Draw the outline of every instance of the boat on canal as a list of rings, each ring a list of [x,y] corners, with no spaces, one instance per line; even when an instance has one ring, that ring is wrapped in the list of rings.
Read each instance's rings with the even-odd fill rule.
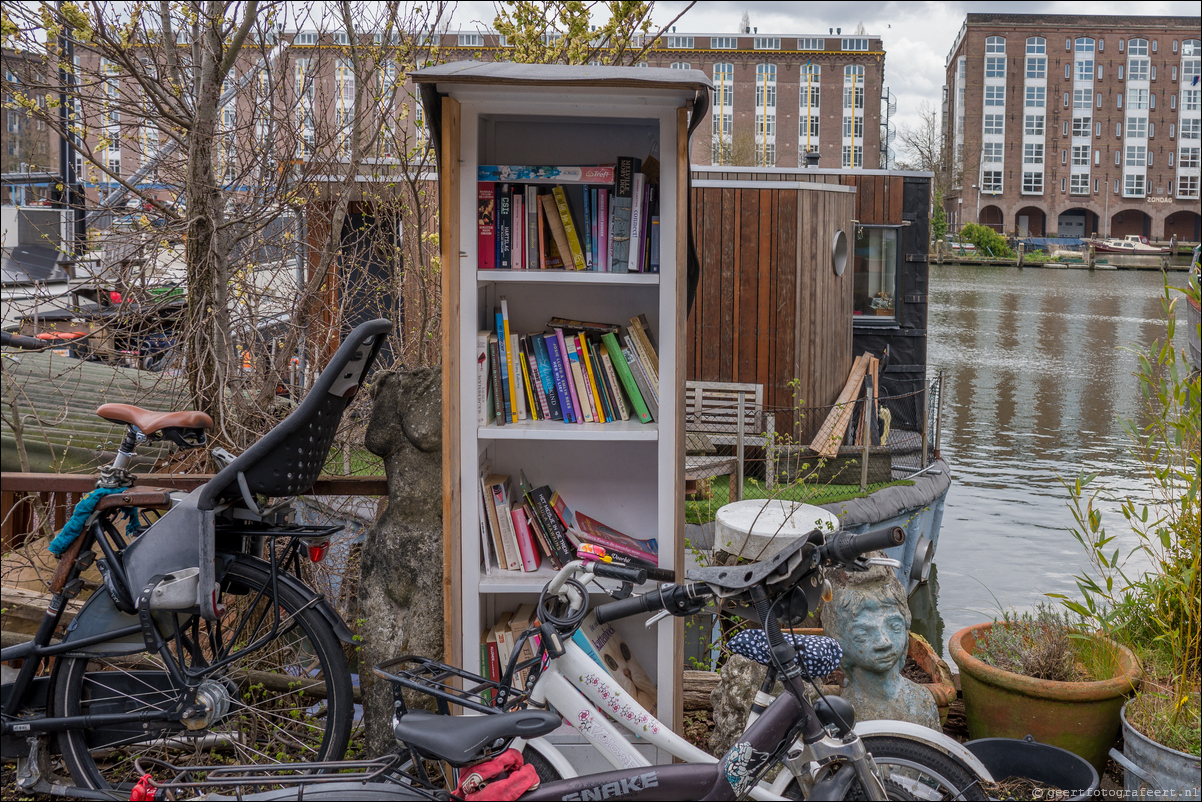
[[[1163,248],[1152,245],[1145,237],[1138,235],[1128,235],[1122,239],[1109,238],[1090,240],[1089,243],[1094,247],[1095,253],[1114,253],[1136,255],[1165,255],[1171,252],[1171,248]]]

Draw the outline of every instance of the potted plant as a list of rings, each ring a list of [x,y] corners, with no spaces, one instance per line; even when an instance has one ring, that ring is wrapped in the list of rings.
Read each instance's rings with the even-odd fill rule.
[[[949,653],[959,667],[969,734],[972,739],[994,737],[1019,738],[1030,734],[1039,742],[1061,747],[1081,756],[1101,772],[1120,728],[1119,714],[1124,701],[1139,683],[1140,667],[1133,653],[1105,636],[1086,632],[1048,604],[1041,604],[1034,613],[1004,614],[1002,620],[970,626],[955,633],[949,644]]]
[[[1143,469],[1147,504],[1121,498],[1121,511],[1137,537],[1136,547],[1124,553],[1116,549],[1104,526],[1098,492],[1089,488],[1095,477],[1081,477],[1067,486],[1076,523],[1073,533],[1089,555],[1091,571],[1075,577],[1083,598],[1078,601],[1062,597],[1063,604],[1138,653],[1148,672],[1139,693],[1122,708],[1123,751],[1111,753],[1124,769],[1126,791],[1152,789],[1164,797],[1197,799],[1200,762],[1199,694],[1200,604],[1199,484],[1200,480],[1200,380],[1174,345],[1176,289],[1169,287],[1166,276],[1163,305],[1167,336],[1140,354],[1139,383],[1144,406],[1138,421],[1126,420],[1124,427]],[[1181,291],[1196,303],[1200,298],[1197,273]]]

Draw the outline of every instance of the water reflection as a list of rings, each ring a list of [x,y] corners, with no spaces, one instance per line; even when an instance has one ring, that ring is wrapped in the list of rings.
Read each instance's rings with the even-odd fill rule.
[[[1113,495],[1146,500],[1137,465],[1127,452],[1119,419],[1138,415],[1137,359],[1125,346],[1145,346],[1165,333],[1160,316],[1160,271],[1102,271],[931,266],[928,362],[932,369],[944,367],[947,391],[943,408],[943,449],[953,471],[937,558],[939,579],[922,598],[912,600],[916,629],[936,645],[965,625],[993,619],[1002,606],[1032,607],[1049,591],[1077,595],[1073,575],[1086,568],[1085,554],[1070,534],[1071,515],[1059,477],[1072,478],[1082,471],[1100,474],[1099,485]],[[1108,532],[1119,537],[1115,546],[1131,548],[1135,537],[1118,511],[1118,501],[1103,506]],[[1170,284],[1183,282],[1185,273],[1172,273]],[[1184,310],[1179,308],[1180,330],[1184,331]]]

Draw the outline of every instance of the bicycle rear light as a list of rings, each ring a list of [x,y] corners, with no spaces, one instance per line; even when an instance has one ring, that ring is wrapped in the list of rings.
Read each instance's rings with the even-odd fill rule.
[[[318,543],[310,543],[306,544],[309,558],[314,564],[322,561],[326,555],[329,549],[330,542],[328,539]]]

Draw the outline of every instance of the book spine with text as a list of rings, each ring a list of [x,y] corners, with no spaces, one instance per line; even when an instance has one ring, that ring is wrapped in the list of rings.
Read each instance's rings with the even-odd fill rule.
[[[618,160],[613,199],[613,222],[611,227],[612,257],[612,273],[629,273],[631,249],[630,232],[632,208],[634,195],[633,190],[634,177],[641,167],[641,160],[628,157],[623,157]]]
[[[617,411],[623,421],[628,420],[630,416],[630,412],[625,400],[610,356],[607,351],[601,351],[601,359],[608,385],[610,386]]]
[[[547,334],[542,336],[554,383],[554,388],[560,404],[563,415],[563,420],[568,423],[576,423],[576,416],[568,386],[569,374],[565,371],[569,370],[562,361],[558,342],[554,334]]]
[[[622,349],[618,342],[616,335],[608,333],[602,336],[602,340],[611,359],[614,370],[617,374],[630,400],[635,413],[643,423],[652,423],[652,418],[639,390]]]
[[[553,190],[553,195],[559,216],[563,226],[570,254],[560,254],[572,260],[577,270],[584,270],[587,266],[585,261],[580,239],[570,211],[565,192],[562,187],[556,186]]]
[[[512,191],[509,184],[501,184],[497,189],[498,222],[497,227],[497,267],[503,269],[510,269],[512,265]]]
[[[562,362],[573,411],[574,423],[585,423],[581,401],[578,394],[570,359],[562,329],[555,329],[554,331]]]
[[[514,335],[518,343],[518,359],[523,378],[523,384],[524,396],[530,418],[536,420],[542,419],[539,413],[539,408],[534,390],[534,385],[527,359],[527,355],[520,335]]]
[[[510,333],[509,338],[510,376],[513,387],[515,420],[528,420],[529,414],[526,403],[526,396],[523,384],[523,372],[521,368],[521,359],[518,349],[519,336],[515,333]]]
[[[540,371],[534,345],[534,340],[526,337],[526,357],[528,362],[532,392],[540,412],[541,420],[552,420],[551,408],[544,389],[542,372]]]
[[[584,422],[595,422],[591,399],[579,354],[572,336],[565,336],[569,362],[573,378],[574,386],[576,391],[575,395],[579,402]]]
[[[583,231],[582,244],[586,265],[590,270],[594,264],[592,256],[592,228],[591,224],[593,212],[593,206],[591,202],[591,194],[589,186],[583,187],[584,213],[581,227]]]
[[[549,419],[554,420],[563,420],[563,407],[560,401],[544,337],[541,333],[533,333],[529,337],[541,386],[546,399]]]
[[[479,182],[478,187],[478,269],[493,269],[496,265],[496,187],[494,182]]]
[[[492,422],[493,402],[491,396],[489,345],[491,331],[484,330],[477,333],[477,389],[478,411],[477,422],[479,426],[485,426]]]
[[[636,384],[652,420],[658,419],[658,405],[649,387],[645,376],[639,363],[638,357],[633,348],[628,345],[622,349],[629,369]]]
[[[528,526],[525,511],[520,505],[514,505],[511,514],[515,530],[515,534],[522,562],[522,569],[527,572],[536,571],[540,566],[539,550],[535,544],[533,536]]]
[[[572,257],[566,232],[556,199],[555,194],[547,194],[540,197],[545,211],[545,215],[552,234],[552,239],[555,246],[555,256],[563,263],[559,267],[567,268]]]
[[[574,335],[580,356],[584,365],[588,386],[597,415],[598,421],[603,423],[612,421],[612,416],[607,409],[606,400],[600,390],[588,350],[586,334]]]
[[[525,265],[527,269],[536,269],[540,267],[539,252],[538,207],[539,207],[537,186],[526,186],[524,199],[525,223],[524,245]]]
[[[557,557],[561,563],[565,565],[575,558],[575,551],[571,546],[567,536],[565,528],[552,507],[550,500],[550,490],[546,485],[531,491],[531,497],[537,514],[545,532]]]
[[[632,200],[628,258],[629,272],[641,272],[642,268],[641,261],[642,248],[643,224],[645,185],[646,177],[641,173],[635,173]]]
[[[501,325],[498,332],[502,337],[504,365],[503,376],[506,380],[506,405],[511,421],[515,423],[518,419],[518,411],[516,385],[520,380],[513,370],[515,361],[512,353],[508,310],[506,298],[500,297],[500,319]]]
[[[597,238],[598,252],[598,269],[605,271],[609,270],[608,255],[608,227],[609,215],[608,202],[609,190],[601,187],[598,191],[598,234]]]
[[[508,340],[505,336],[505,325],[502,311],[498,308],[495,315],[496,323],[498,352],[494,370],[498,374],[500,381],[500,394],[497,401],[497,410],[503,410],[502,423],[512,422],[512,401],[509,380]]]

